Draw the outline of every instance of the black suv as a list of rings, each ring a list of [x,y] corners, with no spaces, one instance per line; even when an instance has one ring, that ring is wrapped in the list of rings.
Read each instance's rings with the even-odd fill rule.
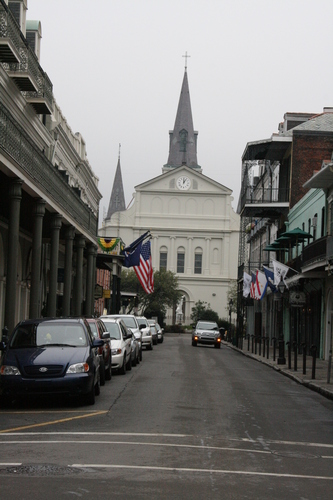
[[[197,346],[198,343],[203,344],[212,345],[216,348],[220,348],[221,344],[221,335],[220,330],[216,322],[215,322],[201,320],[197,322],[197,323],[193,331],[192,336],[192,346]]]

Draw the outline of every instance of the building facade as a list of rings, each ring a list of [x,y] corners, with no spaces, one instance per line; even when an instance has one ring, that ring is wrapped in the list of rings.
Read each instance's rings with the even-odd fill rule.
[[[40,65],[39,57],[42,31],[40,22],[26,20],[27,0],[14,1],[0,0],[0,246],[0,324],[11,331],[17,322],[26,318],[87,313],[93,313],[99,203],[101,195],[98,189],[98,179],[91,167],[87,158],[85,141],[79,133],[73,133],[54,97],[52,83]]]
[[[226,187],[203,174],[201,166],[197,163],[197,141],[198,133],[194,131],[187,74],[185,70],[174,128],[170,133],[169,159],[162,169],[162,174],[135,187],[134,200],[129,209],[113,213],[110,218],[104,220],[98,235],[105,237],[120,236],[125,243],[129,244],[146,231],[151,230],[152,262],[155,270],[165,269],[173,272],[177,275],[183,298],[182,305],[182,319],[185,324],[191,324],[190,316],[193,306],[200,300],[207,303],[222,318],[228,317],[228,302],[227,295],[232,282],[237,278],[237,257],[239,233],[239,217],[232,208],[232,191]],[[175,311],[169,310],[166,320],[169,325],[174,321]]]
[[[320,170],[324,160],[331,157],[333,142],[333,108],[325,108],[320,114],[287,113],[279,127],[279,132],[269,139],[248,143],[243,156],[242,186],[238,209],[241,216],[238,286],[238,334],[242,337],[245,331],[259,339],[268,337],[271,341],[276,337],[295,344],[299,350],[303,344],[309,352],[314,345],[320,357],[326,356],[326,336],[323,322],[326,288],[325,277],[327,234],[327,206],[324,193],[318,189],[309,191],[306,186],[314,171]],[[257,301],[243,297],[243,281],[244,271],[251,274],[266,267],[273,270],[273,260],[283,263],[289,267],[286,282],[288,287],[283,296],[268,292],[263,300]]]

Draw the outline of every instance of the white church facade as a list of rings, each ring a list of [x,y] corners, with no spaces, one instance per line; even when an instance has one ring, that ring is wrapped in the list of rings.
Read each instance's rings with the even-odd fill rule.
[[[239,217],[232,208],[232,191],[223,185],[204,175],[201,168],[197,163],[197,133],[193,129],[192,117],[186,70],[185,72],[174,129],[170,133],[170,148],[168,162],[162,169],[162,174],[136,186],[133,203],[128,209],[111,213],[110,208],[99,232],[99,236],[104,237],[120,236],[125,244],[129,244],[149,229],[152,235],[151,245],[154,270],[166,269],[176,274],[183,297],[182,306],[182,323],[191,324],[190,316],[193,307],[198,300],[208,303],[220,318],[228,318],[228,292],[233,281],[237,279],[239,232]],[[166,323],[171,324],[174,318],[175,311],[169,310],[167,314]],[[120,162],[118,162],[115,182],[119,182]],[[122,185],[112,191],[121,193]],[[115,203],[111,195],[110,206]],[[118,196],[116,205],[120,206]]]

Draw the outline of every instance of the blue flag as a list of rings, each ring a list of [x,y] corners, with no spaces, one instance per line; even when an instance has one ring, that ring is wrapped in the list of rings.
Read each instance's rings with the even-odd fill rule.
[[[268,268],[267,269],[264,265],[263,267],[264,271],[267,281],[268,286],[269,286],[272,291],[273,292],[277,292],[277,288],[274,284],[274,272]]]
[[[125,259],[124,260],[123,266],[128,268],[131,267],[139,266],[140,264],[140,258],[142,243],[139,243],[133,250],[125,251],[124,252]]]

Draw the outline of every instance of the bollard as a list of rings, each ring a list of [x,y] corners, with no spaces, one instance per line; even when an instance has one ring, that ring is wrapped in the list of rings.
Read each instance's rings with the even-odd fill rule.
[[[252,333],[251,337],[252,347],[252,354],[254,351],[254,336]]]
[[[293,341],[294,355],[294,371],[297,371],[297,342],[295,341]]]
[[[303,373],[305,376],[306,372],[306,343],[302,343],[303,353]]]
[[[261,345],[262,339],[261,335],[257,338],[259,338],[259,356],[261,356]]]
[[[287,342],[288,350],[288,369],[291,369],[291,342],[289,342],[291,341]]]
[[[317,347],[314,345],[312,345],[310,350],[312,354],[312,377],[313,381],[315,379],[316,361],[316,357]]]
[[[272,338],[273,344],[273,361],[277,360],[276,359],[276,337],[274,337]]]
[[[262,337],[263,345],[263,357],[265,357],[266,353],[265,351],[266,347],[266,337],[264,336]]]
[[[248,334],[248,349],[247,349],[249,352],[250,348],[250,334]]]
[[[257,354],[257,336],[255,336],[255,354]]]
[[[268,336],[266,337],[267,343],[267,359],[269,359],[269,337]]]

